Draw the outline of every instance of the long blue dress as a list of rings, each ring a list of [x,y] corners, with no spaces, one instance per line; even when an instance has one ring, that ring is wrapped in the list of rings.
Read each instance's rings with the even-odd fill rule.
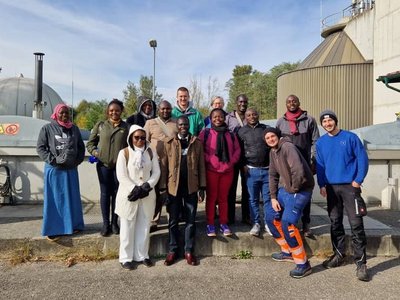
[[[69,169],[60,169],[52,166],[46,163],[44,171],[44,195],[43,220],[42,235],[47,236],[71,234],[76,230],[84,230],[84,224],[81,201],[77,168]]]

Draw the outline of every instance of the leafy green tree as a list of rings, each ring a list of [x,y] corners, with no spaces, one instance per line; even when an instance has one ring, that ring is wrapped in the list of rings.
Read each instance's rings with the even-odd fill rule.
[[[130,81],[129,80],[127,86],[125,90],[123,90],[124,100],[124,105],[125,109],[124,110],[123,117],[126,117],[131,115],[135,113],[137,109],[137,101],[139,94],[138,88],[137,88],[135,84]]]
[[[232,73],[233,77],[226,83],[226,87],[229,91],[229,100],[227,110],[231,111],[236,108],[236,96],[243,93],[247,95],[249,99],[249,107],[255,108],[260,114],[260,119],[276,119],[277,80],[277,77],[281,74],[285,72],[291,71],[297,68],[300,62],[292,63],[284,62],[270,69],[268,72],[264,73],[253,69],[251,65],[235,66],[235,67]]]
[[[78,127],[82,129],[91,130],[96,123],[100,120],[105,120],[106,116],[105,114],[108,103],[106,100],[102,100],[93,102],[89,102],[83,99],[79,104],[76,109],[76,113],[75,122]]]
[[[232,73],[233,77],[226,83],[226,87],[229,91],[229,101],[227,107],[227,111],[230,111],[236,108],[236,97],[240,94],[246,94],[250,98],[251,93],[252,89],[251,78],[253,70],[251,65],[236,65]]]
[[[123,92],[124,96],[124,104],[125,108],[124,112],[123,117],[127,117],[137,112],[137,101],[139,96],[144,96],[152,99],[153,87],[153,78],[141,75],[138,88],[133,82],[129,81],[127,87]],[[157,93],[157,87],[155,87],[155,101],[157,105],[158,105],[162,98],[162,94]]]

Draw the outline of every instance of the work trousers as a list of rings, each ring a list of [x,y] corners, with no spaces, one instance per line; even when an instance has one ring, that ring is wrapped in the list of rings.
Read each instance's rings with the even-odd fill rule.
[[[341,184],[339,185],[328,185],[326,188],[327,194],[328,212],[331,222],[331,240],[334,252],[343,257],[345,254],[345,232],[343,224],[343,215],[345,210],[350,224],[352,236],[352,241],[354,253],[354,262],[358,265],[366,263],[366,246],[367,242],[364,227],[362,216],[356,216],[356,209],[355,198],[360,196],[361,192],[361,188],[356,188],[349,184]]]

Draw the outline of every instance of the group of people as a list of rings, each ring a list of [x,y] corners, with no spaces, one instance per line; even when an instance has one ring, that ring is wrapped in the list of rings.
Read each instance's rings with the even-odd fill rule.
[[[251,225],[250,235],[259,236],[263,230],[273,237],[282,250],[271,255],[275,261],[292,261],[296,265],[289,275],[295,278],[307,276],[312,271],[297,224],[301,218],[304,237],[312,235],[310,227],[310,209],[315,173],[322,197],[327,197],[329,216],[331,220],[331,238],[334,254],[322,264],[325,268],[333,268],[345,263],[345,234],[343,226],[344,209],[349,217],[353,238],[354,258],[357,268],[357,278],[364,281],[369,280],[366,264],[366,239],[362,219],[365,209],[360,187],[368,171],[368,158],[361,142],[355,134],[339,129],[337,115],[332,111],[323,111],[320,116],[320,123],[327,133],[320,138],[316,120],[300,107],[299,97],[292,95],[286,98],[287,111],[274,128],[260,123],[258,111],[247,106],[249,101],[245,93],[236,97],[236,109],[229,113],[224,112],[224,101],[222,97],[214,97],[211,104],[212,110],[206,120],[192,105],[187,87],[180,87],[177,91],[175,107],[163,99],[157,107],[154,101],[145,97],[139,97],[137,113],[124,121],[121,117],[124,107],[121,101],[114,99],[108,104],[106,120],[98,122],[93,128],[86,146],[87,151],[97,159],[96,169],[100,185],[100,200],[103,222],[101,235],[119,234],[120,240],[119,260],[123,269],[133,270],[138,262],[148,267],[154,266],[148,255],[151,229],[156,231],[164,204],[168,213],[169,249],[164,265],[172,265],[182,254],[189,265],[198,265],[195,254],[196,216],[198,203],[206,200],[206,235],[214,238],[219,232],[225,236],[233,235],[231,225],[235,223],[236,192],[239,173],[241,178],[241,222]],[[37,150],[40,157],[45,161],[44,216],[42,234],[53,241],[64,235],[79,232],[84,228],[78,180],[77,167],[83,160],[85,150],[79,130],[70,120],[68,106],[61,104],[55,108],[51,123],[43,126],[39,136]],[[185,223],[183,249],[180,248],[179,222],[183,219]],[[260,195],[262,196],[263,217],[260,213]]]

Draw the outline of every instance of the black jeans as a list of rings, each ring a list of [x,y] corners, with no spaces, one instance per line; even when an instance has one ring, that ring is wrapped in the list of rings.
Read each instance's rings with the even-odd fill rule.
[[[237,163],[234,168],[234,174],[232,183],[229,191],[228,198],[228,224],[235,224],[235,215],[236,195],[238,182],[239,172],[241,176],[241,190],[242,188],[241,199],[242,221],[250,220],[249,196],[247,185],[246,175],[240,169]]]
[[[196,217],[198,200],[197,193],[193,193],[185,196],[180,195],[178,190],[178,193],[176,197],[169,195],[169,203],[167,206],[167,210],[169,213],[169,222],[168,226],[169,230],[169,252],[178,253],[179,243],[179,221],[181,214],[181,210],[184,209],[183,215],[185,219],[185,240],[184,251],[186,252],[193,253],[195,240],[196,226],[195,221]]]
[[[117,223],[118,218],[114,211],[115,211],[115,206],[116,196],[119,184],[116,175],[116,168],[108,168],[104,166],[100,161],[96,166],[100,187],[100,202],[103,221],[103,225],[110,225],[110,205],[111,207],[111,223]]]
[[[361,188],[355,188],[350,184],[342,184],[340,185],[328,185],[326,188],[327,194],[328,212],[331,222],[331,240],[334,252],[342,256],[345,254],[345,232],[343,224],[343,214],[345,209],[350,224],[352,235],[352,241],[354,253],[354,260],[357,265],[359,265],[366,262],[366,237],[364,229],[363,220],[361,216],[356,216],[355,211],[355,197],[361,195]]]

